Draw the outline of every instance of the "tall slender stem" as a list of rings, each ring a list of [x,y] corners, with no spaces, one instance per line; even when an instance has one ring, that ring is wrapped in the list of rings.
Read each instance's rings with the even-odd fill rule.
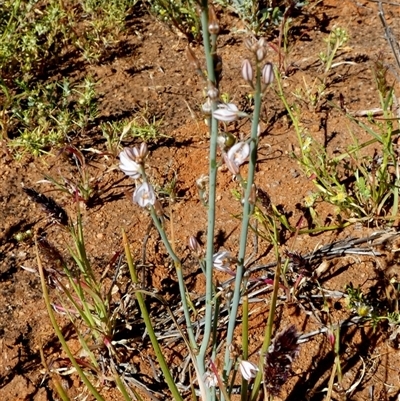
[[[215,219],[216,188],[217,178],[217,162],[216,158],[217,152],[217,146],[218,124],[217,120],[211,117],[209,120],[210,124],[210,142],[209,165],[209,186],[208,215],[206,253],[206,289],[205,312],[205,324],[204,333],[199,353],[197,358],[199,369],[202,375],[205,373],[205,357],[212,331],[213,309],[213,265],[214,243]],[[201,18],[204,49],[207,67],[208,89],[216,88],[216,80],[210,35],[208,31],[208,0],[202,0],[202,7]],[[216,99],[211,99],[211,111],[216,110]],[[212,35],[212,40],[214,44],[216,40],[216,35]]]
[[[250,202],[250,196],[254,179],[257,157],[258,135],[258,125],[260,116],[262,92],[261,87],[261,75],[260,66],[257,64],[257,72],[254,99],[255,103],[251,131],[249,166],[247,180],[247,184],[245,192],[239,249],[237,270],[236,273],[235,286],[229,320],[226,341],[226,346],[224,366],[224,378],[227,379],[231,370],[229,345],[232,343],[234,331],[236,324],[236,319],[240,302],[241,290],[241,286],[244,270],[244,263],[246,251],[249,223],[252,211],[252,205]]]

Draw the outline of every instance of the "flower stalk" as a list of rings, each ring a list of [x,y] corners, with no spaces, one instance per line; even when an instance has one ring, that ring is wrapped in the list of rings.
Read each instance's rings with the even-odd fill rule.
[[[183,399],[179,392],[168,366],[161,349],[154,331],[153,326],[144,301],[143,295],[137,290],[136,296],[141,312],[144,321],[154,350],[158,361],[174,400],[183,401]],[[135,266],[133,262],[126,233],[123,230],[122,234],[123,238],[123,243],[127,262],[132,280],[134,284],[138,284],[139,282]]]
[[[253,210],[253,205],[251,201],[252,185],[253,184],[257,159],[258,135],[258,128],[261,110],[262,91],[261,72],[261,68],[259,63],[257,63],[255,88],[254,97],[254,111],[252,119],[249,158],[249,163],[247,179],[247,185],[245,191],[239,248],[237,269],[236,273],[235,286],[229,318],[226,341],[227,347],[226,347],[224,363],[224,380],[228,378],[232,365],[230,359],[229,350],[229,346],[233,341],[233,337],[242,289],[242,283],[244,271],[244,262],[245,258],[250,218]]]

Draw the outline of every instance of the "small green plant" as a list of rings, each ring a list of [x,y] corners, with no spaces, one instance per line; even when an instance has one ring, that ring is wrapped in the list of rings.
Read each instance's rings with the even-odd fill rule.
[[[20,94],[10,98],[7,112],[7,122],[3,123],[4,130],[3,135],[10,138],[8,145],[16,149],[18,154],[28,153],[37,156],[64,142],[68,136],[73,135],[76,131],[81,132],[88,128],[94,121],[97,115],[97,106],[95,89],[95,84],[91,77],[87,77],[83,82],[72,86],[66,78],[60,83],[29,85],[22,81],[18,82]]]
[[[294,103],[290,105],[282,89],[280,74],[277,72],[278,89],[277,93],[283,102],[296,130],[300,151],[297,157],[306,175],[315,185],[317,189],[316,193],[309,196],[306,205],[314,219],[317,215],[314,206],[318,199],[328,202],[335,206],[335,214],[339,223],[344,224],[360,221],[367,223],[382,221],[390,222],[396,220],[399,201],[399,170],[397,154],[394,147],[393,136],[400,131],[394,129],[392,106],[393,98],[393,90],[387,81],[386,75],[387,70],[382,61],[382,56],[378,56],[373,69],[383,115],[382,119],[369,118],[369,122],[364,122],[348,113],[344,113],[347,119],[352,122],[355,126],[370,135],[371,139],[361,143],[354,132],[350,132],[354,142],[345,152],[334,156],[330,155],[324,146],[314,139],[300,123],[301,115],[301,108],[304,104],[297,95]],[[373,153],[369,149],[373,146],[377,146]]]
[[[88,207],[92,206],[99,201],[101,195],[108,191],[104,188],[100,188],[101,177],[95,177],[91,176],[88,164],[86,163],[85,158],[81,151],[70,145],[60,149],[59,155],[64,154],[72,157],[75,162],[77,173],[73,178],[61,177],[57,179],[45,173],[45,179],[56,187],[60,191],[70,195],[75,202],[84,202]]]
[[[128,121],[126,120],[111,122],[101,123],[100,128],[103,136],[106,140],[107,151],[116,157],[123,147],[123,141],[138,140],[146,142],[151,141],[155,141],[163,137],[168,137],[160,132],[160,128],[161,122],[156,122],[155,118],[151,121],[147,120],[144,116],[140,116]]]
[[[222,6],[231,8],[247,26],[250,31],[259,34],[266,31],[270,27],[279,25],[287,8],[294,7],[301,7],[304,3],[300,1],[290,1],[288,6],[286,1],[271,2],[263,2],[252,0],[217,0],[216,2]]]
[[[45,302],[55,331],[66,354],[72,366],[77,374],[94,398],[99,401],[105,401],[101,393],[91,382],[99,380],[104,384],[113,383],[119,388],[125,400],[132,400],[128,393],[127,385],[120,368],[129,357],[130,341],[124,339],[121,343],[117,338],[125,328],[124,322],[129,326],[128,321],[133,321],[135,305],[127,298],[118,301],[113,295],[114,285],[119,273],[114,276],[114,281],[106,282],[104,273],[101,277],[95,272],[87,256],[80,215],[78,211],[78,218],[76,226],[69,226],[74,245],[69,251],[73,262],[65,262],[60,253],[43,239],[39,241],[39,248],[45,248],[47,253],[51,252],[53,262],[58,268],[53,270],[43,267],[38,253],[37,258]],[[66,316],[82,348],[76,353],[72,352],[66,335],[56,317],[56,313]],[[118,254],[116,254],[105,271],[112,267],[119,271]],[[69,399],[65,389],[56,386],[59,395],[65,400]],[[56,288],[51,297],[48,291],[48,281]],[[53,374],[58,373],[57,369],[52,369]],[[135,382],[137,386],[141,387],[140,382]],[[130,392],[136,393],[133,387]],[[133,372],[125,372],[129,375]]]
[[[200,39],[201,32],[200,29],[201,24],[198,12],[198,2],[194,0],[157,0],[149,2],[150,9],[157,17],[157,18],[171,26],[173,26],[179,31],[189,38],[189,40],[196,40]]]
[[[324,66],[324,73],[327,74],[332,67],[333,61],[337,54],[340,49],[346,44],[349,39],[348,34],[345,29],[339,27],[335,27],[330,33],[327,39],[326,38],[327,47],[326,51],[319,54],[319,57]]]

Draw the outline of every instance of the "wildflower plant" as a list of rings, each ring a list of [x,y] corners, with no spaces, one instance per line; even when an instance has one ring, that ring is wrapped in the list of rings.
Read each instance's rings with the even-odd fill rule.
[[[192,314],[190,296],[187,291],[183,275],[183,264],[164,228],[164,220],[160,218],[160,207],[157,194],[146,175],[145,157],[149,157],[146,145],[142,143],[139,148],[124,149],[120,154],[120,168],[126,175],[135,180],[134,203],[148,210],[175,267],[185,321],[185,329],[182,335],[188,348],[202,401],[211,401],[217,397],[222,400],[229,400],[236,371],[240,370],[242,374],[242,400],[256,400],[262,390],[261,382],[267,353],[272,338],[273,318],[279,285],[280,263],[277,268],[270,315],[266,328],[265,341],[261,348],[258,363],[248,361],[248,341],[243,342],[239,364],[236,357],[231,356],[240,305],[243,301],[243,338],[248,338],[248,307],[245,294],[248,277],[246,273],[247,247],[251,221],[256,201],[256,189],[254,183],[260,127],[260,119],[262,98],[274,79],[274,66],[266,60],[267,46],[265,39],[245,41],[251,57],[242,63],[242,76],[253,92],[254,108],[252,115],[240,111],[235,104],[223,102],[219,94],[219,83],[220,77],[218,65],[221,61],[218,55],[217,42],[219,26],[214,9],[205,0],[200,3],[202,31],[206,66],[206,73],[202,72],[200,62],[189,48],[188,52],[190,61],[203,78],[207,88],[207,98],[202,108],[210,130],[209,159],[208,177],[204,177],[197,184],[200,195],[207,207],[207,237],[204,251],[194,236],[189,239],[189,247],[197,258],[205,276],[205,300],[204,327],[199,341],[195,330],[197,326],[196,317]],[[215,249],[215,228],[217,216],[216,204],[218,168],[223,162],[236,178],[243,193],[239,247],[237,256],[228,251]],[[218,312],[222,301],[216,285],[215,271],[222,271],[233,276],[234,283],[228,306],[229,317],[225,336],[222,369],[217,368],[217,346]],[[250,138],[246,141],[225,137],[219,132],[219,127],[244,118],[251,121]],[[157,351],[159,362],[171,392],[177,397],[177,389],[162,354]],[[145,304],[140,305],[154,348],[159,347]],[[272,223],[269,235],[279,257],[279,237],[277,225]],[[129,249],[125,244],[126,254],[133,281],[137,279],[136,268],[132,261]],[[285,367],[277,370],[287,378],[289,362],[295,356],[292,348],[288,353]],[[244,163],[248,164],[247,175],[242,177]],[[285,355],[282,346],[278,353]],[[293,334],[293,343],[297,342],[297,337]],[[252,378],[255,382],[248,387]],[[294,328],[287,332],[294,333]],[[279,388],[280,382],[273,389]],[[272,367],[275,362],[269,362]]]
[[[151,181],[147,164],[151,156],[145,141],[136,147],[122,149],[119,154],[119,168],[131,181],[134,188],[132,201],[149,213],[175,269],[185,324],[178,322],[161,296],[151,293],[140,286],[136,265],[133,261],[127,236],[123,231],[123,246],[135,296],[149,337],[173,400],[183,400],[183,395],[174,378],[161,348],[144,296],[153,297],[167,308],[186,346],[191,363],[191,373],[196,379],[193,384],[193,398],[199,393],[201,401],[230,400],[236,378],[241,378],[241,400],[257,400],[262,393],[271,400],[290,373],[290,366],[297,353],[297,333],[293,327],[282,332],[273,340],[274,319],[281,273],[287,269],[287,263],[281,263],[279,248],[279,222],[272,215],[264,235],[274,247],[277,262],[268,319],[265,326],[264,340],[252,361],[249,357],[249,303],[246,291],[248,282],[249,234],[253,232],[257,199],[255,180],[262,100],[274,79],[274,67],[267,59],[267,43],[265,39],[249,39],[245,43],[250,55],[242,64],[241,75],[252,91],[254,106],[252,113],[244,113],[233,103],[222,100],[219,90],[221,60],[218,54],[217,42],[219,31],[219,24],[214,10],[207,0],[199,2],[206,69],[202,72],[200,61],[189,51],[190,60],[205,81],[207,98],[202,108],[209,127],[208,175],[200,178],[197,183],[202,202],[206,205],[207,221],[207,235],[204,247],[193,236],[189,240],[189,247],[197,259],[204,274],[205,285],[204,308],[201,318],[196,312],[184,278],[184,264],[165,228],[166,221],[159,198],[160,192]],[[64,279],[57,279],[56,283],[67,298],[67,302],[57,304],[57,311],[65,312],[73,324],[90,363],[90,371],[107,378],[111,376],[126,400],[131,399],[124,376],[117,369],[118,356],[114,347],[115,321],[112,312],[111,288],[105,292],[92,267],[86,254],[79,208],[78,221],[70,230],[77,250],[70,252],[78,271],[63,267],[68,285],[64,284]],[[241,192],[240,235],[237,253],[215,248],[217,212],[217,184],[219,168],[223,163],[233,175]],[[94,397],[99,401],[102,397],[69,349],[56,321],[45,283],[45,270],[39,266],[47,305],[54,327],[73,366]],[[239,119],[247,119],[250,124],[250,136],[245,140],[222,134],[219,129]],[[218,286],[216,271],[233,276],[229,296]],[[80,152],[70,150],[76,158],[83,185],[90,182],[86,173],[86,164]],[[218,315],[223,305],[228,317],[221,346],[219,333],[222,328]],[[236,351],[235,335],[241,327],[243,341]],[[86,185],[74,189],[73,193],[81,196],[90,190]],[[265,368],[271,369],[271,386],[267,386]],[[81,335],[77,317],[89,329]],[[104,372],[98,358],[110,364]],[[71,193],[69,182],[59,187]],[[238,322],[239,313],[241,317],[240,328]]]

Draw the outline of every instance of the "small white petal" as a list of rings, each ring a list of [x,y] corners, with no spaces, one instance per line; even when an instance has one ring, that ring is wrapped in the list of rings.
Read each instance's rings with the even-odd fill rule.
[[[216,110],[212,113],[214,118],[220,121],[225,122],[231,122],[235,121],[238,117],[237,112],[232,111],[228,109],[224,108],[225,109],[218,109]]]
[[[148,206],[149,205],[154,205],[156,200],[156,196],[154,191],[151,185],[146,182],[144,182],[136,188],[133,197],[134,202],[138,204],[139,206],[144,207]]]
[[[248,381],[249,380],[255,377],[257,373],[259,370],[258,366],[251,362],[242,360],[239,365],[241,373],[244,379]]]
[[[140,178],[141,174],[141,167],[139,164],[134,161],[134,156],[135,157],[132,149],[126,148],[119,154],[120,162],[119,168],[127,175],[135,179]]]
[[[228,159],[229,159],[234,162],[237,166],[239,166],[245,162],[249,155],[250,151],[250,147],[248,143],[246,142],[239,142],[230,148],[227,154]]]
[[[209,388],[216,387],[218,383],[218,380],[215,374],[211,372],[207,371],[203,376],[203,380],[205,385]]]
[[[215,269],[226,272],[226,271],[230,271],[231,260],[232,258],[230,252],[226,251],[220,251],[213,255],[213,265]]]
[[[235,104],[233,103],[226,103],[224,108],[228,109],[229,110],[237,113],[238,111],[239,113],[239,110]]]

